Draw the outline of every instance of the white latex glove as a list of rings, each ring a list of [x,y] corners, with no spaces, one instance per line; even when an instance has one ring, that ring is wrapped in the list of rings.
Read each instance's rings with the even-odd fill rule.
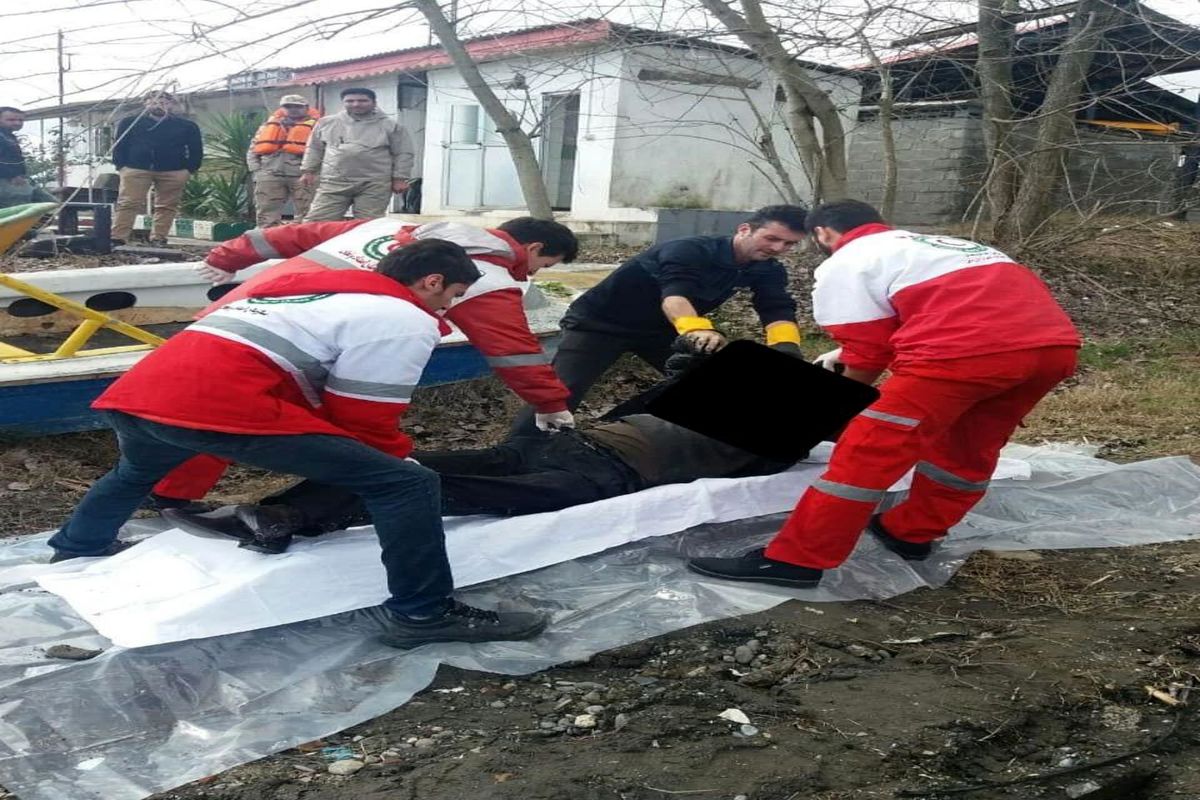
[[[403,459],[404,461],[421,467],[421,463],[414,458],[410,456]]]
[[[535,424],[538,429],[542,431],[551,431],[563,428],[575,428],[575,422],[573,414],[568,410],[558,412],[535,415]]]
[[[814,359],[813,363],[827,370],[835,372],[839,372],[838,366],[841,366],[840,357],[843,349],[839,348],[823,354]]]
[[[204,261],[197,264],[193,267],[194,271],[202,278],[215,285],[225,284],[232,282],[234,273],[213,266]]]

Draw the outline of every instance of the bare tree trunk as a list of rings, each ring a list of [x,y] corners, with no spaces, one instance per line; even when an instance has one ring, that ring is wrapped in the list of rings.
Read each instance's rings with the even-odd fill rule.
[[[787,101],[786,120],[800,157],[812,183],[814,203],[826,198],[844,198],[846,191],[845,133],[836,107],[830,98],[785,49],[778,35],[765,18],[759,0],[740,0],[744,16],[720,0],[700,0],[704,7],[758,56],[783,87]],[[819,137],[813,119],[820,122],[821,132]]]
[[[509,111],[484,80],[477,66],[458,37],[454,27],[445,16],[437,0],[413,0],[413,4],[424,16],[457,70],[463,77],[467,85],[493,122],[508,148],[516,169],[523,196],[530,215],[544,219],[553,219],[552,207],[538,160],[530,138],[521,127],[519,119]]]
[[[879,76],[881,90],[878,105],[880,128],[884,158],[884,176],[881,212],[884,219],[891,219],[894,214],[898,179],[898,166],[893,121],[893,114],[895,102],[895,91],[890,70],[884,66],[875,49],[864,35],[861,40],[872,64]]]
[[[995,238],[1003,244],[1022,244],[1044,220],[1053,203],[1055,191],[1063,174],[1061,154],[1075,130],[1075,114],[1084,82],[1097,48],[1106,32],[1114,25],[1120,12],[1107,0],[1080,0],[1061,48],[1042,103],[1039,110],[1035,150],[1024,159],[1024,174],[1009,213],[996,223]]]
[[[756,146],[773,171],[778,182],[772,181],[776,188],[783,196],[787,203],[800,205],[804,202],[781,158],[771,130],[771,121],[762,114],[747,91],[743,88],[741,92],[746,103],[752,112],[761,132],[760,136],[754,139]]]
[[[984,190],[991,220],[996,227],[1007,217],[1016,194],[1020,175],[1020,161],[1015,151],[1012,137],[1015,112],[1012,96],[1012,62],[1015,27],[1015,19],[1004,15],[1018,10],[1014,0],[979,0],[977,72],[982,103],[983,129],[987,160]]]

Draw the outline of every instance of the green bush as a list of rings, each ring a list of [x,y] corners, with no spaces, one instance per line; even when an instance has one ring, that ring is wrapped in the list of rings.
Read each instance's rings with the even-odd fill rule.
[[[200,173],[192,178],[185,186],[181,209],[185,215],[200,219],[223,222],[252,221],[255,215],[250,174],[244,158],[265,115],[261,114],[251,117],[239,113],[210,115],[203,123],[206,157]]]

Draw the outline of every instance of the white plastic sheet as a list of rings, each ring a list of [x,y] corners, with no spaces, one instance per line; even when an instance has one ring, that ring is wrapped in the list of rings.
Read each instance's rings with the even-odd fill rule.
[[[377,539],[369,527],[297,542],[283,555],[267,556],[238,548],[227,538],[202,538],[176,530],[167,531],[117,556],[88,563],[77,560],[46,567],[35,579],[41,587],[62,597],[98,632],[120,646],[141,647],[260,629],[375,606],[387,598]],[[821,473],[826,448],[811,461],[782,474],[741,479],[714,479],[664,486],[554,512],[510,518],[472,517],[446,520],[447,549],[459,588],[538,569],[651,537],[676,533],[700,525],[772,514],[790,509],[804,489]],[[1021,461],[1004,460],[998,467],[994,479],[1028,478],[1028,466]]]
[[[973,549],[1125,546],[1200,537],[1200,470],[1187,459],[1165,459],[1120,467],[1067,452],[1022,448],[1010,452],[1032,465],[1032,481],[999,483],[931,560],[915,565],[903,562],[866,537],[847,564],[829,574],[819,589],[802,592],[705,580],[684,570],[684,557],[737,551],[763,543],[778,527],[782,515],[702,526],[678,535],[654,538],[466,591],[466,599],[476,603],[519,602],[554,614],[552,629],[534,642],[470,646],[441,644],[402,654],[372,641],[379,624],[373,611],[360,611],[268,629],[133,650],[113,646],[91,662],[48,661],[41,651],[53,643],[102,648],[108,644],[59,598],[24,583],[0,592],[0,782],[23,800],[133,800],[345,728],[401,705],[430,681],[440,663],[507,674],[526,673],[634,641],[716,619],[758,611],[798,596],[806,603],[892,596],[918,587],[944,584]],[[0,546],[0,566],[10,577],[45,556],[44,535]]]

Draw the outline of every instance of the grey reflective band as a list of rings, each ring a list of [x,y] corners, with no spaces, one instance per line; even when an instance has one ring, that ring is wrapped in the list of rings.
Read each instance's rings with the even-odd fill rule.
[[[973,482],[960,477],[927,461],[920,461],[915,468],[915,472],[948,487],[968,492],[983,492],[988,489],[990,481]]]
[[[907,427],[914,428],[920,424],[920,420],[892,414],[868,408],[860,413],[862,416],[874,419],[890,422]]]
[[[416,385],[403,385],[354,380],[335,376],[330,376],[326,384],[326,389],[341,393],[383,398],[392,398],[404,400],[410,399]]]
[[[887,491],[871,489],[833,482],[822,478],[812,482],[812,487],[824,493],[843,499],[862,502],[878,503],[885,495]]]
[[[526,354],[503,356],[487,356],[486,361],[490,367],[511,367],[534,366],[546,365],[550,363],[550,359],[543,353],[538,353],[534,354]]]
[[[303,253],[301,257],[327,267],[334,269],[354,269],[359,267],[355,263],[324,251],[314,248]]]
[[[233,334],[281,358],[288,363],[309,382],[308,390],[315,392],[323,384],[329,372],[318,359],[297,347],[287,339],[244,320],[230,318],[216,314],[211,314],[192,324],[192,328],[201,329],[208,328]]]
[[[281,258],[282,256],[266,238],[264,229],[256,228],[247,232],[245,235],[257,254],[264,259]]]

